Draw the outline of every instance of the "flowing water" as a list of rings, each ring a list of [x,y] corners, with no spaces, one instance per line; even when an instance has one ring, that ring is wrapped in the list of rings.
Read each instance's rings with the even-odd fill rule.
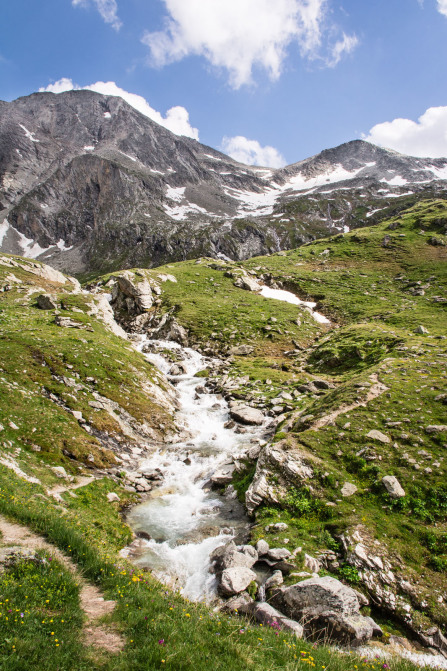
[[[168,341],[149,341],[157,351],[144,355],[164,373],[168,373],[172,365],[170,359],[178,357],[186,372],[171,378],[178,392],[179,410],[176,416],[177,425],[182,427],[187,436],[186,440],[171,444],[164,450],[155,452],[151,458],[140,464],[139,471],[160,468],[164,476],[162,485],[151,493],[149,499],[132,510],[128,519],[134,531],[144,531],[151,536],[142,555],[134,563],[149,567],[162,581],[180,589],[183,595],[193,600],[211,600],[215,594],[215,579],[209,572],[209,555],[217,547],[234,537],[243,540],[248,524],[243,507],[236,499],[223,497],[210,490],[209,479],[219,467],[229,462],[262,431],[257,428],[243,435],[223,427],[230,417],[226,400],[207,393],[196,394],[196,389],[203,384],[203,378],[194,377],[197,372],[206,368],[206,360],[197,352]],[[145,341],[138,346],[141,350],[148,341]]]
[[[168,375],[174,361],[183,366],[184,374],[169,376],[178,391],[179,410],[176,416],[176,423],[187,437],[156,452],[138,467],[141,472],[160,468],[163,474],[163,484],[152,491],[147,500],[133,509],[127,518],[135,532],[143,531],[152,538],[144,543],[144,549],[134,563],[150,568],[160,580],[180,590],[183,595],[192,600],[212,600],[216,593],[216,580],[209,570],[211,552],[231,538],[243,541],[249,524],[242,505],[234,497],[222,497],[210,489],[210,477],[222,466],[233,461],[237,454],[261,437],[262,429],[255,428],[242,435],[224,426],[229,418],[229,410],[225,399],[206,393],[197,394],[197,388],[203,385],[203,379],[195,377],[196,373],[206,368],[207,360],[198,352],[169,341],[149,341],[145,339],[138,346],[144,352],[150,342],[150,352],[144,355],[163,373]],[[319,323],[330,323],[328,319],[313,310],[315,303],[302,301],[292,293],[263,286],[261,294],[267,298],[285,301],[308,309]]]

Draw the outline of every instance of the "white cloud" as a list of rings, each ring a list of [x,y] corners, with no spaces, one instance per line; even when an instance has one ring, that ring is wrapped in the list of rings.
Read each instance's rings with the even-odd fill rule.
[[[401,118],[397,118],[390,122],[386,122],[375,125],[369,132],[369,136],[363,136],[364,140],[410,155],[422,157],[447,157],[447,106],[429,108],[417,121]]]
[[[447,0],[437,0],[438,7],[438,11],[442,14],[447,17]]]
[[[150,48],[152,65],[162,66],[190,55],[204,56],[214,67],[227,69],[231,84],[235,89],[252,82],[252,73],[255,66],[264,69],[272,80],[279,79],[289,46],[294,42],[298,44],[301,56],[312,59],[318,57],[326,27],[329,0],[239,0],[164,0],[169,17],[165,18],[165,29],[158,32],[146,32],[141,40]],[[346,44],[339,54],[339,59],[347,48]]]
[[[76,84],[69,78],[63,78],[45,87],[38,90],[41,92],[47,92],[60,93],[64,91],[86,89],[105,95],[118,96],[122,98],[130,105],[149,118],[178,135],[183,135],[198,140],[199,138],[199,132],[197,128],[192,127],[189,121],[189,114],[185,107],[178,106],[172,107],[167,112],[165,117],[159,112],[150,106],[146,99],[139,95],[128,92],[117,86],[115,82],[97,82],[93,84],[81,87]]]
[[[117,14],[118,8],[116,0],[91,0],[106,23],[111,25],[117,31],[121,28],[122,24]],[[77,6],[86,7],[90,4],[90,0],[72,0],[72,5],[76,7]]]
[[[222,141],[221,150],[239,162],[252,165],[264,166],[274,168],[279,168],[285,165],[285,160],[278,150],[271,146],[262,146],[258,141],[249,139],[243,136],[237,136],[233,137],[224,137]]]
[[[359,42],[357,37],[355,35],[351,36],[347,35],[344,32],[342,39],[336,42],[334,46],[332,47],[330,56],[326,63],[331,67],[335,67],[340,61],[345,54],[349,54],[357,47]]]

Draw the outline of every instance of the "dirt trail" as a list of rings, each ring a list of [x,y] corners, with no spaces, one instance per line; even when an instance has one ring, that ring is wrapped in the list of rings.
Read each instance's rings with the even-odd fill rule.
[[[61,494],[65,492],[75,490],[79,488],[83,487],[89,484],[95,480],[95,476],[77,476],[77,482],[72,484],[59,484],[47,490],[47,494],[59,501],[62,501]]]
[[[80,587],[80,605],[87,618],[83,631],[83,637],[86,645],[103,649],[113,654],[119,652],[125,645],[124,639],[110,626],[99,624],[97,620],[113,611],[116,605],[115,601],[105,600],[100,590],[95,586],[87,582],[80,573],[75,563],[55,546],[49,543],[45,539],[29,530],[27,527],[7,521],[4,517],[0,516],[1,546],[0,550],[3,557],[10,547],[16,551],[21,548],[32,551],[42,549],[47,551],[71,571],[75,575]]]

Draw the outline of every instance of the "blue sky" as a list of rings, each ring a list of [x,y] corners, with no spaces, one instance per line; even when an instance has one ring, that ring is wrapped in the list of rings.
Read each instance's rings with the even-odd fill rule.
[[[55,92],[71,86],[95,88],[108,93],[130,92],[146,99],[147,105],[138,99],[128,99],[149,115],[176,132],[199,137],[200,141],[248,162],[278,166],[300,160],[325,148],[361,137],[408,154],[434,156],[447,156],[447,0],[37,0],[17,0],[3,3],[0,49],[0,98],[8,101],[52,85]],[[96,85],[115,81],[116,86]]]

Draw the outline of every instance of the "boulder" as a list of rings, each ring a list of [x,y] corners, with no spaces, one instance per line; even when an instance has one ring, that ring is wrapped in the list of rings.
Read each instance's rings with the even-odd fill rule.
[[[304,630],[302,626],[299,623],[289,619],[269,604],[265,602],[253,602],[243,607],[242,612],[249,614],[255,619],[262,624],[278,630],[283,630],[292,632],[299,638],[303,638]]]
[[[211,478],[211,482],[215,485],[220,486],[229,485],[232,481],[233,475],[236,468],[235,463],[231,464],[225,465],[220,468],[213,474]]]
[[[386,476],[382,478],[382,482],[391,498],[395,499],[400,498],[405,496],[405,492],[398,480],[395,476]]]
[[[357,486],[352,483],[345,482],[341,490],[341,493],[343,497],[349,497],[353,495],[357,492]]]
[[[244,613],[249,606],[254,602],[253,598],[246,592],[243,592],[229,599],[221,606],[220,610],[223,612],[239,612]]]
[[[234,282],[235,287],[250,291],[255,292],[261,291],[261,285],[253,278],[245,274],[236,279]]]
[[[47,310],[52,310],[57,308],[57,302],[55,298],[47,294],[42,294],[37,297],[36,301],[38,309]]]
[[[275,531],[282,532],[287,530],[289,525],[283,522],[279,522],[277,523],[270,524],[265,527],[265,531],[269,532],[270,531]]]
[[[215,573],[223,572],[225,570],[229,568],[241,567],[250,568],[255,564],[258,559],[258,555],[255,549],[249,545],[252,551],[239,551],[233,540],[223,546],[218,547],[211,555],[210,558]],[[243,546],[244,550],[248,546]]]
[[[288,616],[303,623],[306,636],[324,638],[337,641],[345,644],[358,645],[367,641],[375,635],[380,635],[381,631],[371,618],[362,616],[360,612],[360,603],[356,592],[336,579],[328,576],[322,578],[318,577],[308,579],[289,587],[280,588],[275,592],[272,603]]]
[[[249,345],[240,345],[230,348],[229,353],[230,356],[234,355],[239,356],[246,356],[254,352],[254,347]]]
[[[275,570],[271,576],[265,581],[264,586],[265,590],[272,589],[270,588],[276,587],[280,587],[284,582],[283,573],[279,570]]]
[[[267,554],[267,557],[269,560],[274,562],[289,558],[291,556],[291,552],[285,548],[270,548]]]
[[[261,539],[256,543],[256,549],[258,553],[259,558],[260,557],[267,554],[269,550],[269,545],[265,540]]]
[[[435,434],[440,433],[447,432],[447,425],[430,425],[425,428],[426,432],[430,434]]]
[[[232,596],[243,592],[250,584],[252,582],[256,580],[256,573],[246,566],[233,566],[235,567],[228,568],[224,570],[221,576],[218,589],[223,596]]]
[[[129,271],[123,271],[120,275],[115,277],[122,292],[125,296],[133,298],[137,307],[141,311],[145,311],[151,308],[153,304],[153,297],[151,285],[146,278],[142,278]]]
[[[120,497],[114,492],[109,492],[107,495],[107,500],[110,502],[118,502],[120,501]]]
[[[66,471],[64,467],[60,466],[56,466],[51,468],[51,470],[56,476],[56,477],[67,480],[69,479],[69,476]]]
[[[389,437],[378,430],[371,430],[367,435],[367,437],[385,444],[388,444],[392,441]]]
[[[171,366],[171,367],[168,373],[169,375],[174,376],[178,376],[186,374],[187,370],[185,365],[181,363],[176,363]]]
[[[305,553],[304,558],[304,566],[309,569],[312,573],[317,573],[321,570],[322,566],[320,562],[315,558]]]
[[[155,339],[164,339],[176,342],[185,347],[187,347],[189,342],[188,339],[188,335],[186,331],[175,319],[172,315],[165,315],[162,319],[158,327],[151,331],[151,337]]]
[[[244,405],[234,405],[230,410],[230,414],[233,419],[243,424],[250,425],[262,425],[265,419],[264,415],[260,410]]]

